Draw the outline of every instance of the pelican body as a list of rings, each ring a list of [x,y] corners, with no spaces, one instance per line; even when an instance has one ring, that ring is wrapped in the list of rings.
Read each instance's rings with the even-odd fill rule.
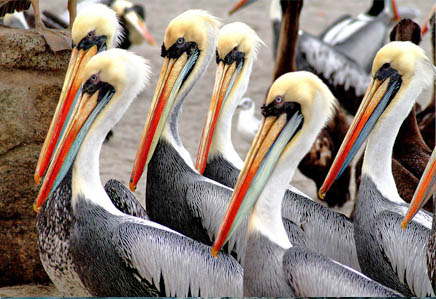
[[[231,118],[240,99],[245,92],[248,84],[248,79],[259,42],[258,38],[254,31],[244,24],[236,22],[224,26],[219,33],[217,49],[217,69],[214,89],[207,118],[200,143],[196,165],[197,170],[205,176],[231,188],[235,187],[243,163],[234,149],[231,140],[230,130],[231,126]],[[354,244],[353,225],[349,219],[313,201],[300,191],[290,185],[284,196],[282,207],[282,218],[289,220],[303,230],[298,242],[317,252],[322,254],[353,268],[359,271],[356,249]],[[290,235],[289,229],[286,234]]]
[[[355,210],[354,226],[356,246],[360,265],[363,273],[385,285],[394,289],[408,296],[429,296],[434,294],[429,280],[426,276],[425,243],[430,233],[431,214],[421,212],[405,232],[401,228],[400,223],[407,209],[407,205],[398,194],[392,173],[392,152],[395,139],[402,122],[410,112],[415,100],[424,88],[432,84],[434,73],[433,67],[421,48],[410,42],[391,42],[378,51],[374,62],[372,72],[373,77],[364,99],[319,193],[321,198],[344,168],[348,165],[362,143],[368,137],[362,169],[362,178]]]
[[[79,80],[83,73],[84,67],[92,56],[117,43],[119,32],[119,25],[114,11],[102,4],[92,4],[82,10],[76,19],[73,29],[73,35],[74,47],[59,102],[48,133],[43,145],[35,173],[35,179],[38,184],[46,172],[50,161],[56,148],[60,142],[62,132],[66,130],[68,120],[76,107],[77,99],[81,89]],[[71,203],[72,195],[72,183],[71,178],[72,168],[66,170],[64,177],[53,187],[51,192],[41,190],[34,207],[37,212],[36,225],[38,236],[38,246],[41,260],[45,270],[60,292],[69,296],[89,296],[75,269],[72,259],[70,248],[71,242],[71,230],[74,219]],[[112,180],[107,183],[106,188],[117,208],[131,215],[147,219],[149,219],[145,211],[133,195],[123,186],[119,182]]]
[[[112,49],[101,53],[90,59],[83,72],[82,88],[77,105],[61,137],[61,141],[55,152],[42,187],[53,185],[53,181],[62,181],[65,170],[72,168],[72,194],[71,203],[73,219],[70,228],[69,249],[74,267],[86,292],[94,296],[186,296],[190,295],[221,296],[241,296],[242,271],[237,261],[227,255],[221,262],[207,255],[210,248],[154,222],[124,214],[114,206],[100,182],[98,162],[102,144],[108,131],[116,124],[148,80],[149,67],[143,58],[119,49]]]
[[[283,75],[274,82],[268,93],[265,104],[262,108],[263,119],[261,126],[251,147],[232,196],[231,201],[212,249],[212,255],[216,255],[241,222],[245,214],[250,214],[248,222],[246,251],[243,263],[244,271],[244,296],[286,297],[299,296],[394,296],[394,292],[350,269],[319,254],[298,246],[294,247],[287,238],[281,219],[282,199],[289,181],[296,169],[299,161],[309,149],[322,127],[332,115],[336,101],[332,94],[319,78],[309,72],[296,72]]]

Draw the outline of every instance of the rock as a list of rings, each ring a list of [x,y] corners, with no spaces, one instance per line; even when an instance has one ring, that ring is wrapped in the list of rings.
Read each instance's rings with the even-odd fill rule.
[[[71,51],[51,52],[44,40],[39,34],[32,30],[13,29],[0,25],[0,286],[21,284],[31,282],[49,282],[40,261],[36,241],[35,216],[32,206],[39,188],[32,179],[41,147],[58,101]]]

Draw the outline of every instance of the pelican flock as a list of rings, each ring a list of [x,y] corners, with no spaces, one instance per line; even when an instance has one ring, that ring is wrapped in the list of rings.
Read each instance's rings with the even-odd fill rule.
[[[421,34],[419,25],[407,19],[397,23],[399,16],[416,13],[397,7],[395,1],[374,1],[367,11],[355,17],[342,17],[315,36],[300,30],[299,19],[303,1],[271,1],[271,12],[277,43],[277,57],[270,86],[252,100],[246,96],[265,58],[265,45],[255,28],[239,21],[225,23],[204,9],[190,9],[173,16],[161,37],[160,60],[152,61],[126,50],[130,45],[148,41],[150,48],[155,42],[144,23],[145,15],[141,7],[125,0],[117,0],[106,3],[81,3],[76,9],[76,1],[69,1],[72,52],[60,96],[34,171],[34,180],[41,187],[34,203],[39,252],[43,267],[58,290],[65,296],[96,296],[309,297],[436,296],[436,240],[434,210],[419,210],[432,198],[436,200],[436,150],[428,133],[435,129],[428,125],[428,119],[434,119],[434,96],[428,107],[414,106],[423,91],[435,85],[436,68],[420,46]],[[154,77],[156,82],[148,111],[142,111],[142,136],[136,129],[138,143],[127,187],[116,179],[110,179],[103,187],[100,172],[100,155],[107,133],[130,111],[129,107],[150,88]],[[197,153],[187,151],[179,134],[182,106],[198,105],[190,98],[197,93],[210,109],[190,121],[205,124],[195,135],[200,137]],[[350,166],[364,144],[363,160],[355,166],[359,177],[354,214],[350,218],[320,203],[329,191],[339,195],[339,203],[349,196]],[[324,172],[317,172],[318,198],[312,198],[290,184],[298,167],[323,163]],[[42,27],[37,0],[20,3],[0,0],[0,13],[34,7],[38,31],[45,36],[49,47],[55,51],[60,49],[59,33],[51,33]],[[245,158],[239,151],[232,123],[251,145]],[[201,87],[208,67],[215,69],[215,80],[207,93]],[[417,184],[410,206],[405,200],[404,174],[411,174],[407,194]],[[145,201],[134,193],[142,177],[146,179]],[[435,18],[429,16],[424,28],[434,34]],[[241,0],[230,13],[254,1]],[[392,23],[391,42],[386,42]],[[160,63],[160,72],[152,67]],[[238,120],[232,116],[239,110]]]

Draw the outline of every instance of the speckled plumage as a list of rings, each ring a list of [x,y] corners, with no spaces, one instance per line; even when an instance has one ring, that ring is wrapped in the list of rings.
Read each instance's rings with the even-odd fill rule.
[[[36,225],[38,236],[38,246],[41,260],[45,270],[57,288],[63,295],[70,296],[90,296],[80,279],[75,269],[72,259],[70,248],[70,236],[72,227],[74,224],[75,218],[72,213],[71,200],[72,193],[71,186],[71,168],[68,173],[58,187],[48,199],[37,216]],[[113,179],[107,182],[105,188],[114,205],[124,213],[145,219],[149,219],[144,209],[129,190],[117,181]]]
[[[242,268],[234,259],[223,253],[218,259],[213,258],[210,254],[210,248],[191,239],[151,224],[147,221],[127,215],[114,215],[89,200],[84,196],[79,195],[76,199],[75,210],[76,219],[71,236],[71,252],[77,271],[83,282],[92,295],[99,296],[241,296],[242,290]]]

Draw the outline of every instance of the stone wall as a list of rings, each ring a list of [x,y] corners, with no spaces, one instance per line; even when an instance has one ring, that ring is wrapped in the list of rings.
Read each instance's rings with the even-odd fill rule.
[[[47,131],[58,100],[70,55],[70,51],[63,51],[56,53],[51,52],[42,37],[34,31],[8,28],[0,25],[0,286],[21,284],[31,282],[45,282],[49,280],[41,264],[36,243],[35,216],[32,206],[39,188],[34,182],[33,175],[41,147]]]

